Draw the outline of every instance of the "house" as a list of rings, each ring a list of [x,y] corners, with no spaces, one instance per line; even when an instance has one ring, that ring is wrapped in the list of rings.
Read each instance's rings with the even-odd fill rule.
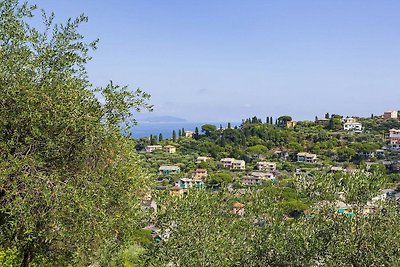
[[[175,186],[176,186],[184,190],[191,188],[198,188],[198,189],[206,187],[205,186],[203,180],[197,179],[182,178],[178,180]]]
[[[274,174],[269,172],[251,172],[250,175],[255,177],[259,177],[265,180],[268,180],[275,181],[276,179]]]
[[[343,126],[343,128],[345,131],[349,131],[360,132],[362,131],[362,124],[358,122],[345,122]]]
[[[256,169],[262,171],[268,171],[272,172],[276,170],[276,163],[261,161],[262,162],[257,162],[256,165]]]
[[[145,149],[146,152],[150,152],[150,153],[156,150],[162,150],[162,146],[160,145],[148,145],[150,146],[146,146]]]
[[[286,121],[286,126],[285,124],[286,128],[294,128],[297,124],[297,122],[292,120],[290,121]]]
[[[184,133],[184,137],[187,138],[193,138],[194,132],[190,131],[185,131]]]
[[[262,177],[252,176],[243,176],[242,179],[242,183],[245,185],[250,185],[248,186],[255,185],[259,185],[263,183],[264,179]]]
[[[399,151],[400,151],[400,130],[396,129],[393,129],[389,130],[389,146],[390,150]]]
[[[297,162],[301,162],[314,163],[316,162],[317,156],[316,154],[313,154],[305,152],[302,152],[297,154]]]
[[[224,168],[235,169],[245,169],[245,161],[243,160],[237,160],[233,158],[222,158],[220,161],[222,164]]]
[[[199,158],[198,156],[195,163],[198,164],[202,162],[205,162],[209,160],[211,158],[203,156],[199,156]]]
[[[193,172],[192,177],[192,178],[197,179],[201,179],[206,178],[208,177],[208,173],[206,169],[197,169]]]
[[[342,119],[343,123],[356,123],[357,121],[355,118],[351,117],[347,117]]]
[[[160,166],[159,169],[159,173],[163,175],[177,174],[180,173],[180,167],[176,166]]]
[[[398,117],[398,111],[386,111],[385,113],[384,111],[383,118],[386,119],[397,119]]]
[[[175,196],[179,196],[183,194],[184,192],[184,191],[181,187],[177,186],[175,186],[171,188],[169,192],[170,192],[170,195]]]
[[[253,172],[249,174],[251,175],[243,176],[242,179],[242,183],[245,185],[259,185],[263,183],[264,181],[268,180],[275,181],[275,179],[274,174],[270,173],[260,172]]]
[[[287,159],[289,156],[289,155],[288,151],[280,150],[278,150],[274,152],[274,156],[275,155],[279,158]]]
[[[245,214],[245,205],[239,202],[235,202],[235,204],[234,202],[232,206],[233,210],[232,208],[232,213],[237,215],[242,216]]]
[[[168,146],[164,146],[163,151],[171,154],[176,152],[176,147],[171,145],[166,145]]]
[[[234,169],[238,169],[243,170],[245,169],[245,161],[243,160],[236,160],[232,161],[232,167],[230,168]]]
[[[235,159],[233,158],[222,158],[220,161],[222,164],[224,168],[227,168],[231,169],[232,167],[233,161],[235,161]]]

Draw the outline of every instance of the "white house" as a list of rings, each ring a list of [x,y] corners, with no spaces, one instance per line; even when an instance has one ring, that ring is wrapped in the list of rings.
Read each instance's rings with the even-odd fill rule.
[[[345,131],[350,131],[361,132],[362,130],[362,124],[358,122],[347,122],[345,123],[344,123],[343,127]]]
[[[222,158],[220,161],[222,164],[224,168],[227,168],[231,169],[232,167],[233,161],[235,161],[235,159],[233,158]]]
[[[305,152],[302,152],[297,154],[297,162],[303,162],[312,163],[316,162],[317,156],[316,154],[313,154]]]
[[[243,160],[234,160],[232,163],[232,169],[237,169],[244,170],[245,168],[245,161]]]
[[[262,162],[257,162],[256,165],[256,169],[262,171],[268,171],[272,172],[276,170],[276,163],[270,162],[260,161]]]

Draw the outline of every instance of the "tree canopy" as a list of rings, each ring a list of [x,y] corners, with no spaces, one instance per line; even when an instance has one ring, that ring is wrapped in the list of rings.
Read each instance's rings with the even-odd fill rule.
[[[15,0],[0,1],[0,121],[0,246],[7,251],[16,251],[18,263],[25,267],[35,262],[70,263],[86,265],[115,257],[122,248],[133,238],[135,229],[140,225],[140,213],[138,207],[138,198],[148,190],[145,176],[138,163],[138,159],[132,150],[133,142],[120,134],[131,125],[132,111],[152,108],[147,102],[149,95],[139,90],[133,92],[111,83],[101,88],[93,88],[87,77],[86,64],[90,59],[89,52],[96,48],[97,40],[88,43],[78,31],[79,25],[87,21],[87,17],[82,15],[63,24],[54,24],[54,14],[42,13],[43,29],[32,27],[26,22],[34,19],[37,12],[36,6],[19,3]]]

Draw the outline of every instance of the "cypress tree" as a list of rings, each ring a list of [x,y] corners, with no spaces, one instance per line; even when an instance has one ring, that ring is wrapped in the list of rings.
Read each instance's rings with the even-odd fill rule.
[[[173,142],[176,142],[176,137],[177,139],[176,132],[174,129],[172,133],[172,138]]]
[[[163,136],[161,132],[159,135],[159,139],[158,137],[159,141],[159,142],[163,141]]]
[[[220,141],[220,145],[221,147],[225,147],[225,139],[224,135],[222,135]]]
[[[151,133],[149,140],[150,138],[150,145],[154,145],[154,141],[153,136]]]

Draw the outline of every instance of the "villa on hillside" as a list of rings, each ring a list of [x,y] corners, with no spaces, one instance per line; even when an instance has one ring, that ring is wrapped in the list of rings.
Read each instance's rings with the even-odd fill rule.
[[[160,166],[159,169],[159,173],[163,175],[177,174],[180,173],[180,167],[176,166]]]
[[[164,152],[169,153],[171,154],[176,152],[176,147],[171,145],[166,145],[168,146],[164,146],[163,150]]]
[[[362,132],[362,124],[358,122],[346,122],[343,124],[343,128],[346,132],[347,131]]]
[[[242,179],[242,183],[245,185],[250,185],[248,186],[255,185],[259,185],[263,183],[264,179],[260,178],[262,177],[250,176],[243,176]]]
[[[396,129],[393,129],[389,130],[389,146],[390,150],[399,151],[400,151],[400,130]]]
[[[231,169],[232,167],[233,161],[236,159],[232,158],[222,158],[220,161],[222,164],[224,168],[228,168]]]
[[[224,168],[233,169],[239,169],[244,170],[245,168],[245,161],[243,160],[237,160],[233,158],[222,158],[220,161],[222,164]]]
[[[205,187],[204,182],[200,179],[196,179],[182,178],[177,181],[176,186],[179,187],[184,190],[191,188],[195,188],[200,189]]]
[[[197,157],[197,158],[195,163],[198,164],[202,162],[206,162],[211,158],[204,156],[201,156]]]
[[[259,185],[268,180],[273,181],[275,181],[275,178],[273,174],[272,173],[258,172],[251,172],[250,175],[243,176],[241,180],[244,185],[250,185],[248,186],[255,185]]]
[[[344,123],[356,123],[357,121],[357,119],[352,117],[345,117],[347,118],[343,118],[342,121]]]
[[[297,154],[297,162],[298,162],[315,163],[317,158],[317,155],[315,154],[313,154],[305,152],[302,152]]]
[[[274,181],[275,179],[275,175],[273,173],[267,172],[251,172],[250,175],[255,177],[259,177],[265,180],[270,180]]]
[[[398,117],[398,111],[386,111],[385,113],[384,111],[383,118],[386,119],[397,119]]]
[[[245,161],[243,160],[234,160],[232,163],[232,167],[230,168],[234,169],[238,169],[243,170],[245,169]]]
[[[184,137],[187,138],[193,138],[194,132],[190,131],[185,131],[184,133]]]
[[[256,169],[262,171],[268,171],[272,172],[276,170],[276,163],[261,161],[262,162],[257,162],[256,165]]]

